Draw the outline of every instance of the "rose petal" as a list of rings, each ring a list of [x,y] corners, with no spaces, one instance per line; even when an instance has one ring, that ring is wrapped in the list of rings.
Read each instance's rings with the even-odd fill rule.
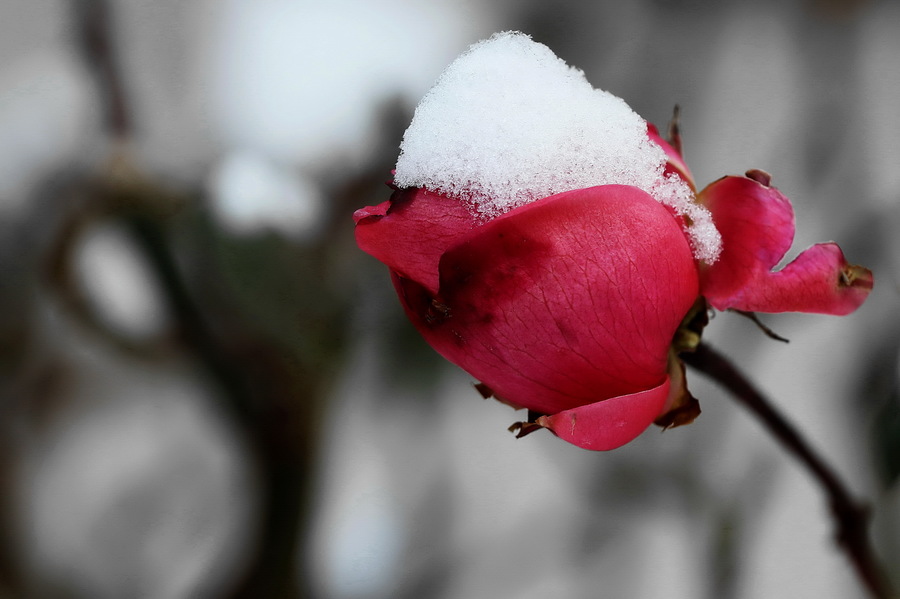
[[[428,342],[444,356],[489,386],[496,394],[525,407],[546,414],[659,385],[666,377],[667,355],[673,334],[697,295],[697,273],[686,237],[665,207],[637,188],[625,186],[602,186],[559,194],[516,209],[474,230],[442,257],[440,290],[437,295],[396,273],[395,284],[408,315]]]
[[[672,173],[680,177],[690,186],[692,190],[695,189],[694,179],[691,172],[679,151],[674,148],[671,144],[660,135],[658,129],[653,125],[648,123],[648,137],[663,149],[667,155],[668,161],[665,170],[666,174]]]
[[[741,293],[728,300],[729,307],[752,312],[802,312],[841,315],[852,313],[864,302],[873,286],[873,274],[867,269],[849,264],[837,244],[833,243],[817,244],[806,250],[780,271],[760,276]]]
[[[778,272],[770,272],[791,247],[794,233],[794,214],[789,200],[775,188],[768,185],[768,179],[762,172],[754,177],[726,177],[711,184],[699,194],[699,199],[711,212],[723,239],[723,251],[717,262],[701,269],[701,292],[713,307],[720,310],[731,308],[759,312],[778,312],[793,311],[843,315],[852,312],[864,301],[872,287],[873,280],[870,270],[848,264],[836,243],[818,244],[801,253],[795,260]]]
[[[611,398],[554,414],[555,415],[539,417],[536,423],[551,430],[559,437],[568,442],[585,449],[602,451],[615,449],[631,441],[643,432],[658,417],[666,402],[670,389],[670,382],[667,377],[661,385],[647,390]]]
[[[794,234],[794,214],[790,201],[774,187],[767,187],[749,178],[729,176],[712,183],[699,193],[698,200],[712,212],[715,223],[723,238],[723,251],[716,263],[704,269],[701,274],[701,290],[708,297],[728,297],[742,290],[760,271],[768,272],[778,263],[791,246]]]
[[[436,294],[440,277],[438,269],[440,257],[448,247],[457,241],[462,234],[474,228],[477,222],[467,207],[460,201],[419,188],[397,190],[389,201],[374,207],[367,207],[356,211],[354,215],[356,240],[360,248],[385,264],[403,277],[414,280]]]

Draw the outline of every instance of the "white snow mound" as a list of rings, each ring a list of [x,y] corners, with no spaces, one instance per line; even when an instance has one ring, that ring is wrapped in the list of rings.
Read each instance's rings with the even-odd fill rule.
[[[403,138],[394,181],[399,187],[424,187],[464,201],[475,211],[488,219],[527,203],[559,192],[607,184],[620,184],[636,186],[691,220],[687,231],[696,258],[713,263],[721,251],[721,239],[708,211],[694,201],[694,193],[680,178],[664,176],[666,153],[648,138],[646,122],[621,99],[605,91],[593,88],[580,70],[568,66],[547,47],[518,32],[502,32],[473,45],[446,69],[437,82],[421,101]]]

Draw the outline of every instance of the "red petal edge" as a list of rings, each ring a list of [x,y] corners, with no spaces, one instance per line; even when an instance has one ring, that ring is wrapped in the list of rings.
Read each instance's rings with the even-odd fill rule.
[[[648,428],[662,411],[670,392],[670,381],[668,376],[663,384],[651,389],[627,395],[615,397],[539,418],[536,423],[549,429],[560,438],[579,447],[590,450],[605,451],[620,447],[630,442]]]
[[[670,143],[661,136],[657,128],[652,124],[648,123],[648,136],[650,140],[662,148],[666,154],[668,159],[664,174],[674,174],[680,177],[689,185],[692,190],[695,190],[695,186],[693,176],[682,156]]]
[[[803,312],[842,315],[850,314],[863,303],[874,285],[872,273],[867,269],[849,264],[838,246],[833,243],[818,244],[806,250],[780,271],[771,272],[790,247],[794,233],[794,214],[789,200],[775,188],[767,185],[765,179],[729,176],[712,183],[699,194],[699,199],[710,211],[723,239],[723,250],[718,262],[700,269],[701,293],[717,310],[734,309],[756,312]]]
[[[463,202],[421,188],[410,188],[396,191],[388,202],[358,210],[354,213],[356,241],[359,247],[404,277],[418,282],[435,294],[439,284],[439,263],[441,255],[464,234],[476,226],[476,219]]]

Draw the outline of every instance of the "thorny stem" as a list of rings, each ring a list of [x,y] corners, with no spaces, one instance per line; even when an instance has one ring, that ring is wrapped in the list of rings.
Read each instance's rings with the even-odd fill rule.
[[[872,596],[878,599],[895,599],[897,595],[879,564],[868,538],[868,530],[870,515],[868,508],[854,497],[832,468],[817,454],[794,426],[782,416],[764,396],[723,355],[702,342],[693,353],[685,353],[681,356],[684,362],[715,380],[734,394],[735,398],[757,416],[782,445],[808,469],[827,497],[834,521],[837,545],[845,552],[861,580]]]

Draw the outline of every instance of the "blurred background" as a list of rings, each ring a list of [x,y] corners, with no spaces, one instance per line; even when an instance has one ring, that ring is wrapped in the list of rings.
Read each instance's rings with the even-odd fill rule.
[[[439,360],[404,319],[384,267],[354,246],[351,213],[389,198],[386,182],[416,103],[450,61],[472,43],[502,29],[524,30],[661,127],[680,104],[685,154],[699,185],[752,168],[765,169],[795,205],[799,231],[790,257],[815,241],[838,240],[850,261],[872,267],[878,283],[865,306],[853,316],[777,315],[763,320],[791,343],[770,341],[749,321],[728,313],[716,315],[705,338],[748,372],[873,510],[873,537],[885,567],[900,582],[900,2],[868,0],[767,1],[653,0],[587,2],[416,0],[0,0],[0,598],[224,597],[329,598],[678,598],[863,597],[862,588],[835,543],[826,501],[808,476],[749,414],[695,371],[687,376],[705,412],[693,425],[661,433],[656,428],[611,454],[585,452],[541,432],[517,441],[505,428],[522,415],[476,395],[470,377]]]

